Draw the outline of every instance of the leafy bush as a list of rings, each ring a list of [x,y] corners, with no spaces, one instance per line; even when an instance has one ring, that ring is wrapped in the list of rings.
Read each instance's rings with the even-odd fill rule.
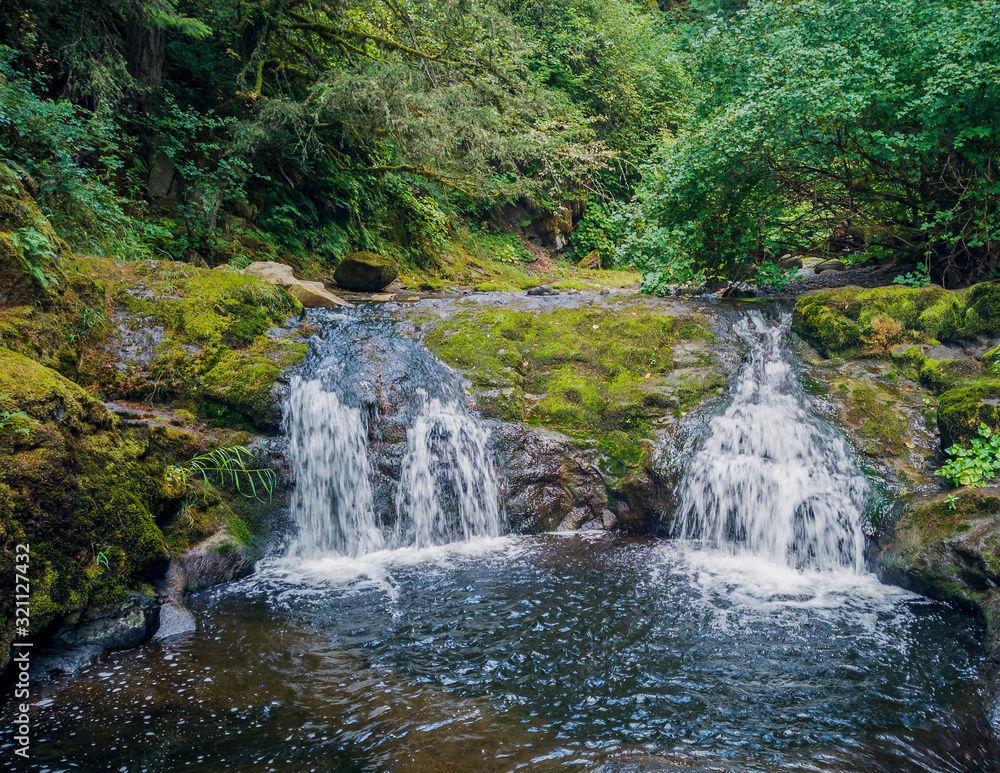
[[[1000,4],[993,0],[967,2],[895,0],[761,0],[728,19],[720,18],[694,45],[697,99],[691,120],[646,171],[639,192],[639,210],[623,243],[624,258],[653,265],[688,259],[711,275],[741,278],[766,259],[782,253],[840,254],[872,247],[928,263],[933,276],[953,285],[986,276],[1000,259],[1000,212],[991,204],[1000,194],[1000,180],[994,173],[1000,152],[1000,83],[994,75],[1000,66]]]
[[[1000,471],[1000,433],[993,433],[986,424],[981,424],[978,430],[980,437],[972,439],[968,448],[957,445],[948,448],[947,452],[952,458],[944,464],[938,474],[950,480],[953,484],[977,487],[984,485],[994,479]]]

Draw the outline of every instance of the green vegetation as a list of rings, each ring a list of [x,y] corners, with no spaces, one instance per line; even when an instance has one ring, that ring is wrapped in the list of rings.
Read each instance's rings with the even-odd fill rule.
[[[939,474],[957,485],[979,487],[993,480],[1000,471],[1000,433],[995,433],[985,424],[981,424],[978,429],[979,437],[972,439],[969,447],[954,445],[948,448],[947,452],[951,458],[942,467]]]
[[[720,18],[692,40],[693,106],[676,137],[660,145],[660,157],[645,169],[634,213],[620,249],[625,257],[648,269],[651,290],[697,277],[744,278],[784,253],[922,262],[931,278],[948,286],[963,286],[991,276],[1000,258],[996,236],[1000,215],[993,202],[1000,190],[995,171],[1000,149],[1000,93],[994,73],[1000,64],[1000,30],[995,23],[1000,6],[995,0],[954,3],[949,0],[752,0],[743,12]]]
[[[601,233],[604,202],[627,198],[651,149],[680,122],[689,101],[678,14],[629,0],[559,0],[540,2],[418,3],[376,0],[288,2],[284,0],[222,0],[209,6],[184,0],[146,2],[13,0],[0,13],[0,156],[36,187],[40,205],[62,235],[81,251],[113,258],[165,258],[213,265],[274,254],[333,267],[342,257],[356,250],[376,252],[426,271],[444,268],[466,240],[487,233],[479,224],[503,225],[507,207],[530,212],[528,225],[543,233],[564,211],[579,214],[593,201],[592,234]]]

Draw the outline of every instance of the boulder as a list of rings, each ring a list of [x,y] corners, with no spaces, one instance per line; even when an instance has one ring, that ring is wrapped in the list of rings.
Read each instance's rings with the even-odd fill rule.
[[[547,285],[540,285],[529,289],[526,293],[529,296],[551,296],[560,295],[559,291]]]
[[[876,557],[876,566],[880,579],[955,605],[975,614],[986,623],[987,631],[984,643],[988,658],[995,663],[1000,662],[1000,554],[1000,490],[995,488],[975,489],[962,488],[917,503],[900,517],[894,528],[891,540]]]
[[[801,256],[786,254],[777,259],[779,268],[786,270],[803,267],[803,260]]]
[[[167,639],[184,634],[196,631],[197,627],[196,620],[193,614],[175,601],[168,599],[163,604],[160,611],[159,627],[154,637],[157,641]]]
[[[352,253],[343,258],[338,265],[334,274],[334,280],[339,286],[349,290],[361,292],[376,292],[383,289],[393,282],[399,276],[399,267],[393,259],[376,253],[362,251]]]
[[[292,267],[272,261],[259,261],[250,264],[244,271],[245,275],[253,276],[271,284],[285,287],[291,295],[306,307],[330,307],[341,306],[353,309],[353,305],[326,290],[321,282],[301,280],[294,277]]]
[[[821,274],[825,271],[829,270],[838,271],[843,271],[847,268],[846,264],[838,260],[827,260],[816,264],[813,271],[817,274]]]
[[[157,596],[131,592],[123,601],[84,611],[75,622],[64,622],[48,641],[32,664],[34,675],[43,679],[59,674],[71,674],[92,662],[108,650],[126,649],[136,647],[150,640],[159,627],[161,599]]]
[[[591,522],[599,524],[598,528],[614,528],[618,519],[609,509],[604,477],[594,461],[583,451],[574,447],[571,439],[557,433],[513,423],[503,423],[495,434],[501,469],[504,470],[503,495],[508,517],[515,530],[522,533],[575,530]]]
[[[597,250],[593,250],[576,263],[578,268],[595,269],[601,269],[602,265],[600,252]]]

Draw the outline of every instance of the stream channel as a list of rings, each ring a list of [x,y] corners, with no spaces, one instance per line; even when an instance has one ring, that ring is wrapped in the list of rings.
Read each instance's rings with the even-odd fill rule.
[[[1000,750],[989,728],[978,673],[983,652],[974,622],[945,606],[880,582],[865,567],[864,511],[872,487],[842,435],[813,411],[791,355],[789,315],[778,308],[738,314],[727,337],[743,347],[727,398],[718,403],[688,461],[673,529],[663,537],[597,531],[511,536],[504,522],[503,471],[491,446],[491,425],[468,411],[461,379],[409,337],[396,335],[394,318],[374,309],[322,314],[307,365],[294,376],[286,403],[287,456],[298,483],[292,502],[293,529],[285,544],[242,581],[201,593],[192,600],[200,622],[196,633],[109,655],[80,674],[38,689],[34,765],[40,771],[394,771],[571,771],[592,769],[623,753],[649,753],[677,765],[741,771],[999,771]],[[404,405],[397,444],[401,480],[394,497],[368,447],[372,382],[366,367],[372,362],[391,363],[396,393],[376,395]]]

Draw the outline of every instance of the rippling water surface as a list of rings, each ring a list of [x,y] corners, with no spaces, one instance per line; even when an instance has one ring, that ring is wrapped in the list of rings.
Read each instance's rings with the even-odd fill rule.
[[[812,573],[661,540],[579,536],[503,538],[454,546],[390,551],[354,558],[269,563],[254,579],[199,597],[200,629],[186,638],[113,655],[81,675],[37,692],[35,759],[39,770],[164,771],[439,771],[580,770],[622,750],[648,749],[677,760],[756,771],[994,771],[1000,751],[991,739],[974,677],[981,650],[970,621],[944,607],[851,572]]]

